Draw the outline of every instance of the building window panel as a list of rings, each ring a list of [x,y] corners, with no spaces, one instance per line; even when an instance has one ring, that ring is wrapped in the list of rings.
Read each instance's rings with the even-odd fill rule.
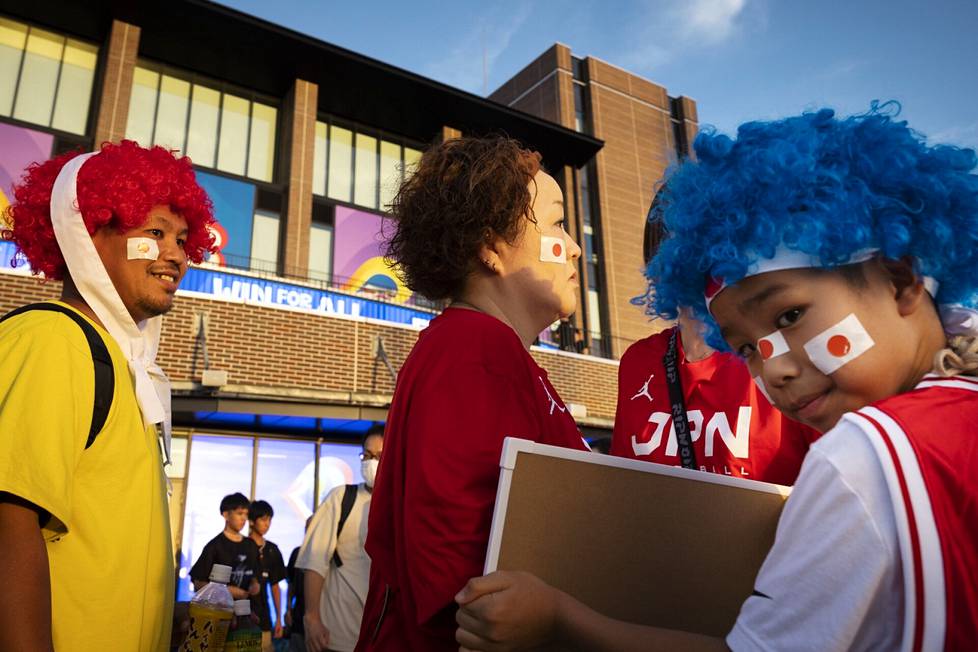
[[[353,133],[349,130],[331,126],[329,134],[328,185],[328,197],[341,201],[350,202],[352,197],[352,157]]]
[[[249,129],[250,103],[246,99],[225,93],[223,100],[217,168],[223,171],[244,176],[246,171],[247,149]]]
[[[255,211],[253,225],[251,255],[251,269],[258,271],[276,273],[279,247],[280,218],[277,213],[260,209]]]
[[[35,124],[50,125],[62,56],[63,56],[65,39],[53,33],[37,29],[31,29],[28,35],[24,59],[22,64],[21,79],[13,113],[14,118]]]
[[[190,83],[170,76],[163,75],[160,86],[153,141],[153,145],[160,145],[165,148],[185,152],[185,139],[190,96]]]
[[[404,159],[403,176],[405,180],[411,176],[416,169],[421,157],[422,151],[408,147],[404,147]]]
[[[401,145],[382,140],[380,148],[380,209],[387,211],[400,186],[402,178]]]
[[[220,89],[195,82],[145,66],[136,66],[134,76],[126,136],[145,146],[156,144],[177,150],[190,157],[195,165],[214,168],[233,174],[268,182],[274,180],[278,109],[273,106],[255,101],[243,94],[224,93]]]
[[[77,134],[85,133],[87,122],[98,51],[97,47],[68,38],[65,48],[56,97],[54,112],[51,126],[56,129]]]
[[[198,85],[193,85],[186,149],[186,153],[195,164],[214,168],[216,158],[218,129],[220,113],[220,93],[215,90]]]
[[[252,106],[251,126],[249,143],[248,162],[248,177],[268,182],[272,181],[273,174],[274,152],[277,112],[275,108],[255,102]]]
[[[333,228],[329,224],[313,223],[310,228],[309,253],[309,278],[331,282]]]
[[[0,115],[10,116],[16,91],[28,30],[26,25],[5,19],[0,18]]]
[[[313,191],[314,195],[325,196],[326,194],[327,152],[328,134],[328,124],[317,121],[315,126],[314,147]]]
[[[356,136],[355,169],[355,184],[354,203],[363,206],[376,209],[378,201],[377,139],[357,132]]]
[[[137,67],[134,72],[133,85],[130,101],[129,113],[127,121],[126,138],[130,139],[145,145],[152,141],[160,77],[158,73],[145,69]]]
[[[195,435],[190,446],[190,458],[186,491],[186,506],[180,564],[180,578],[177,590],[177,600],[188,601],[193,595],[192,583],[189,578],[189,569],[199,556],[205,544],[224,528],[224,522],[217,508],[223,496],[242,491],[248,495],[253,471],[254,439],[250,437],[230,437]]]

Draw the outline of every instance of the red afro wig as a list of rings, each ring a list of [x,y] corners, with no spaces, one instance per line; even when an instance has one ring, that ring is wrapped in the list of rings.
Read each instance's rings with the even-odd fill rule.
[[[184,251],[193,263],[201,263],[206,252],[213,251],[214,239],[207,227],[214,222],[212,202],[198,184],[189,157],[178,158],[171,152],[159,146],[145,148],[132,141],[124,140],[119,144],[103,143],[99,154],[85,162],[78,174],[77,186],[78,206],[90,235],[106,225],[123,232],[141,226],[154,206],[166,205],[186,220],[189,229]],[[81,153],[77,151],[64,154],[42,163],[33,163],[27,169],[21,183],[13,188],[14,199],[6,216],[9,228],[0,231],[3,238],[14,242],[29,264],[34,274],[43,273],[47,279],[61,280],[66,272],[66,264],[56,240],[51,220],[50,203],[53,186],[59,173],[67,162]]]

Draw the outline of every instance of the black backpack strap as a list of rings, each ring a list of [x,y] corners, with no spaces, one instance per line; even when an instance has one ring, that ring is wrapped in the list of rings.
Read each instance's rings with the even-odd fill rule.
[[[94,366],[95,388],[91,424],[86,442],[85,450],[92,445],[103,428],[111,406],[114,390],[115,379],[112,361],[104,340],[89,322],[74,311],[61,305],[52,303],[36,303],[23,306],[12,311],[0,318],[0,322],[32,310],[41,310],[61,313],[71,318],[82,330],[90,348]]]
[[[340,518],[338,523],[336,537],[338,550],[339,536],[343,529],[344,525],[352,511],[358,491],[358,485],[354,484],[346,484],[341,506]],[[343,563],[336,549],[334,551],[332,559],[336,567],[341,567]]]

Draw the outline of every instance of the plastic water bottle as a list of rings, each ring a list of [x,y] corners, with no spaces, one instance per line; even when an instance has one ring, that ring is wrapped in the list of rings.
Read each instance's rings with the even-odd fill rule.
[[[224,648],[225,652],[262,652],[262,631],[252,618],[250,600],[234,600],[234,612],[235,618],[228,633]]]
[[[233,615],[233,599],[227,585],[231,577],[231,566],[214,564],[209,579],[209,583],[196,593],[189,605],[190,625],[188,635],[179,649],[180,652],[222,652]]]

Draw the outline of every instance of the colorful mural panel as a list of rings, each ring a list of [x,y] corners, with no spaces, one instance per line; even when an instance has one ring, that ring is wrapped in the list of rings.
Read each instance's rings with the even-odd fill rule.
[[[412,294],[383,259],[382,249],[383,233],[385,218],[377,214],[341,206],[335,208],[333,277],[336,283],[349,292],[361,292],[384,294],[387,299],[402,303],[407,301]]]

